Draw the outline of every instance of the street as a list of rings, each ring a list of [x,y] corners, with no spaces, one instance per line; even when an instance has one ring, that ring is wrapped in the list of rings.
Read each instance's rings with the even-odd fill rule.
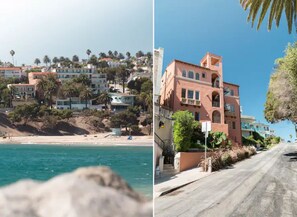
[[[155,216],[160,217],[189,216],[225,217],[223,216],[241,217],[264,217],[297,216],[297,144],[281,144],[269,150],[256,155],[250,159],[235,164],[234,167],[222,170],[213,174],[194,183],[188,185],[164,196],[155,199]]]

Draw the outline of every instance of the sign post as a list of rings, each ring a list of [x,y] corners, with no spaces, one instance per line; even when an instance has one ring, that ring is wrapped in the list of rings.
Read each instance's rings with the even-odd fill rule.
[[[205,172],[206,170],[206,161],[207,153],[206,155],[207,151],[207,139],[209,131],[211,131],[211,122],[209,121],[205,121],[207,122],[202,122],[202,132],[206,133],[205,134]]]

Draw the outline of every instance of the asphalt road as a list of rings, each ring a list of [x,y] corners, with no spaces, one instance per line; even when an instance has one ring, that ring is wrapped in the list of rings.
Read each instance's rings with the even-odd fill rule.
[[[155,217],[195,216],[220,217],[228,216],[235,217],[270,217],[297,216],[297,144],[281,144],[270,150],[263,152],[251,158],[236,164],[233,168],[222,170],[198,181],[159,198],[155,199]]]

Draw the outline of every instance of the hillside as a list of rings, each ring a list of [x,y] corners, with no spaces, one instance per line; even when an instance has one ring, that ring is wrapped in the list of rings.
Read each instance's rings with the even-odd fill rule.
[[[36,135],[53,136],[72,135],[76,135],[93,134],[100,133],[109,132],[108,125],[108,121],[103,121],[106,128],[97,128],[92,125],[92,121],[97,117],[86,117],[82,116],[69,118],[69,121],[63,120],[58,122],[57,126],[54,129],[42,128],[43,122],[35,122],[29,121],[26,125],[20,124],[13,124],[9,119],[5,113],[0,113],[0,135],[7,133],[7,135],[14,136],[23,136]],[[142,129],[143,136],[147,134],[147,129]]]

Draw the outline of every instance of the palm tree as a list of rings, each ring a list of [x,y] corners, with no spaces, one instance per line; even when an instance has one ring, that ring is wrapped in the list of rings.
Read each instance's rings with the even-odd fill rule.
[[[93,94],[92,89],[86,86],[83,86],[82,91],[81,89],[79,97],[84,100],[85,100],[85,109],[88,109],[88,101],[91,97],[92,99]]]
[[[113,57],[113,53],[110,49],[108,52],[108,55],[111,59]]]
[[[15,52],[16,51],[12,50],[11,49],[10,54],[12,57],[12,63],[14,66],[14,58]]]
[[[114,54],[114,57],[117,57],[118,55],[118,51],[115,50],[113,54]]]
[[[43,62],[47,65],[45,66],[49,65],[47,64],[51,62],[50,57],[49,59],[48,55],[45,55],[43,59]]]
[[[52,61],[55,65],[56,64],[60,62],[59,59],[60,58],[54,57]]]
[[[124,55],[121,53],[119,53],[118,58],[121,59],[125,59]]]
[[[271,30],[273,21],[275,20],[277,28],[279,26],[280,20],[283,13],[284,11],[286,16],[288,28],[289,33],[291,33],[293,24],[295,24],[296,31],[297,33],[297,4],[296,0],[240,0],[240,2],[244,9],[245,10],[249,9],[248,21],[251,21],[253,26],[255,22],[257,16],[259,11],[260,15],[258,21],[257,29],[259,29],[266,15],[269,8],[270,8],[270,10],[268,22],[268,30]]]
[[[153,107],[153,94],[151,93],[147,93],[149,94],[146,94],[144,101],[147,108],[147,111],[150,113],[152,113]]]
[[[125,83],[126,83],[129,76],[129,72],[125,69],[126,68],[120,67],[117,71],[116,75],[118,78],[122,83],[122,92],[125,93]]]
[[[77,96],[78,90],[74,82],[70,81],[69,81],[67,82],[66,82],[62,89],[63,95],[69,98],[69,108],[72,109],[72,96],[73,98],[76,94]]]
[[[107,57],[105,53],[104,52],[100,52],[99,55],[100,58],[106,58]]]
[[[131,57],[131,56],[130,52],[126,52],[127,59],[130,59]]]
[[[87,49],[86,53],[88,56],[88,60],[91,53],[92,53],[90,49]]]
[[[58,62],[62,63],[63,62],[65,61],[65,57],[62,56],[60,57]]]
[[[43,98],[47,100],[48,104],[49,107],[52,108],[52,99],[54,95],[57,95],[59,87],[59,83],[56,77],[57,76],[52,75],[48,75],[46,76],[41,78],[37,85],[37,89],[39,89],[43,94]]]
[[[36,58],[34,62],[37,66],[41,63],[40,59],[38,58]]]
[[[105,109],[109,107],[107,106],[111,103],[112,99],[107,92],[104,92],[100,94],[97,98],[97,100],[99,104],[103,104],[105,105]]]
[[[144,54],[141,50],[137,52],[135,56],[138,58],[144,56]]]
[[[14,85],[10,85],[8,89],[9,91],[9,107],[11,107],[12,109],[13,105],[12,103],[13,97],[15,95],[16,91],[16,87]]]
[[[45,95],[45,91],[44,91],[47,87],[47,81],[45,79],[41,78],[39,82],[38,81],[36,88],[37,86],[37,91],[38,95],[37,96],[39,100],[44,100],[46,98]]]
[[[79,63],[79,57],[76,55],[75,54],[72,58],[72,61],[77,63],[78,61]]]

